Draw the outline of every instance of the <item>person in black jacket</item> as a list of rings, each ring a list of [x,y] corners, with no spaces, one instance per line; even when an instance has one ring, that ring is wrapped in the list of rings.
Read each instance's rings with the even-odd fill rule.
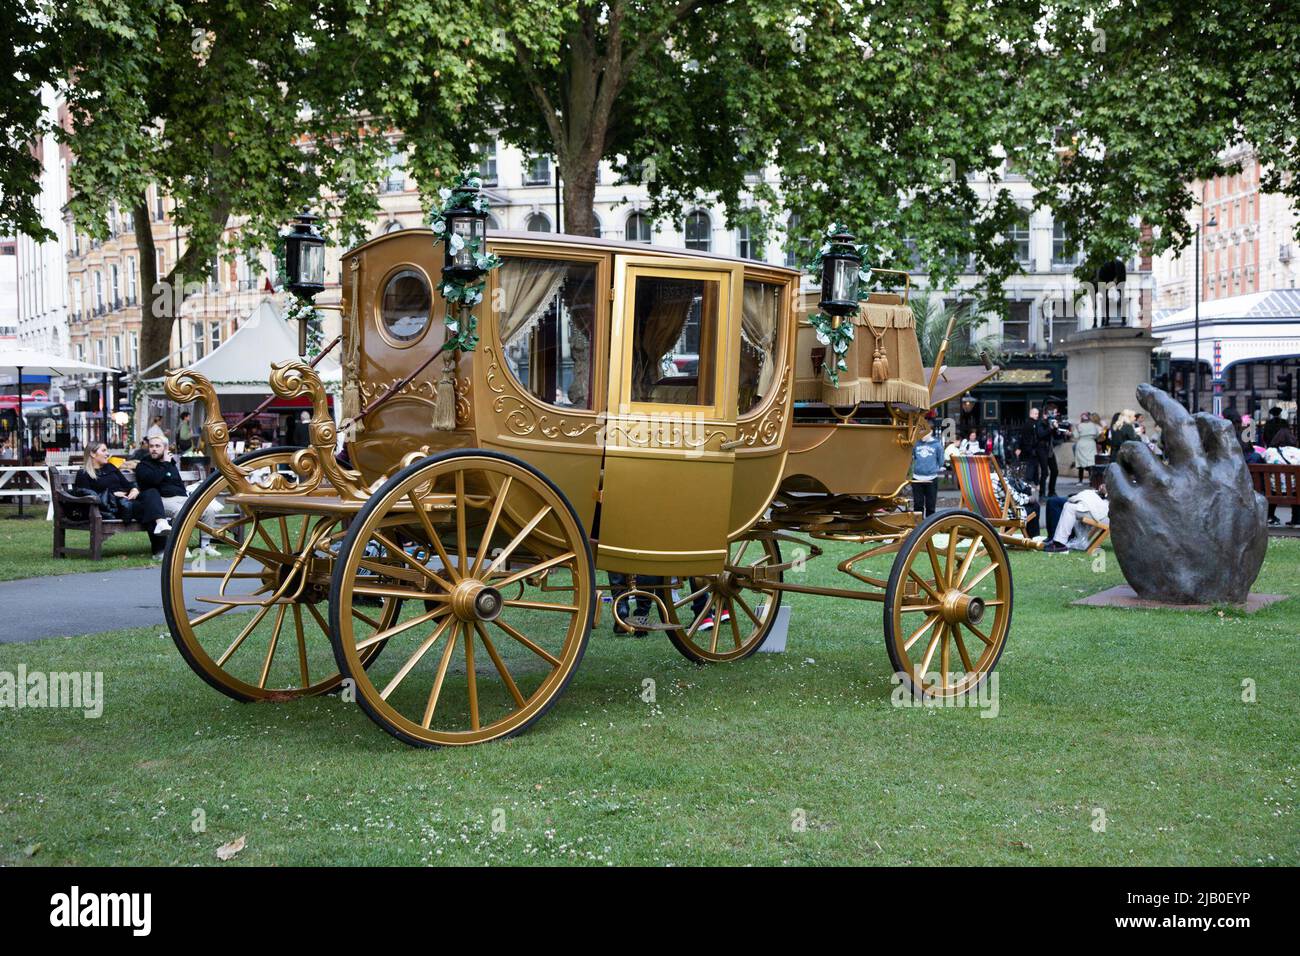
[[[155,489],[142,490],[134,485],[109,459],[109,451],[105,443],[100,443],[91,450],[74,480],[72,488],[93,492],[103,503],[112,506],[111,517],[153,525],[149,535],[154,555],[160,557],[165,536],[171,528],[160,496]]]
[[[1049,477],[1049,459],[1053,454],[1052,427],[1042,418],[1039,407],[1031,407],[1029,411],[1029,419],[1022,428],[1017,457],[1021,460],[1027,462],[1025,481],[1031,485],[1037,484],[1039,488],[1039,500],[1046,500]]]
[[[147,490],[155,491],[160,497],[163,508],[168,517],[175,517],[186,503],[188,492],[181,477],[175,457],[170,451],[166,436],[155,435],[149,438],[149,456],[138,463],[135,470],[136,481],[142,493]],[[200,552],[206,556],[219,557],[219,553],[206,535],[200,535]],[[221,509],[221,504],[215,500],[209,507],[207,517],[210,522]]]

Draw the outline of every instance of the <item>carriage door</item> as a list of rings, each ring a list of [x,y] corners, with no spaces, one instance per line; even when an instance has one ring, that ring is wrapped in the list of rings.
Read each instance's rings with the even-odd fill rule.
[[[720,571],[725,561],[735,455],[730,446],[736,436],[736,378],[738,374],[739,324],[736,316],[741,298],[743,275],[740,265],[711,264],[666,266],[664,258],[619,256],[615,262],[609,385],[597,561],[601,569],[677,575]]]

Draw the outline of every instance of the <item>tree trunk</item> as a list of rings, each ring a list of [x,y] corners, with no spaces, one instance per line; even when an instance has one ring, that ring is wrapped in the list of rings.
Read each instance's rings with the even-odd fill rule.
[[[586,236],[599,235],[594,208],[594,196],[599,159],[584,163],[577,161],[561,167],[563,192],[564,226],[568,234]]]
[[[161,292],[157,270],[157,256],[150,215],[145,194],[140,194],[133,204],[134,227],[139,256],[139,288],[148,292],[140,300],[141,318],[140,350],[138,374],[169,355],[172,317],[170,302],[165,305],[166,314],[159,316],[159,301],[168,297]],[[160,369],[148,373],[153,377]]]

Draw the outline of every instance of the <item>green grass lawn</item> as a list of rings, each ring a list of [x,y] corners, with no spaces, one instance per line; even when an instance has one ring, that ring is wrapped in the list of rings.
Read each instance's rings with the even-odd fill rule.
[[[31,577],[146,566],[152,562],[148,535],[140,533],[124,533],[110,537],[104,543],[102,560],[96,562],[86,558],[69,558],[57,559],[52,556],[53,523],[45,520],[47,505],[43,501],[24,505],[25,519],[7,520],[17,513],[16,505],[0,505],[0,582]],[[68,531],[67,545],[77,548],[89,548],[88,532]]]
[[[679,657],[665,637],[613,638],[606,616],[565,696],[529,733],[507,742],[457,750],[412,750],[383,733],[355,706],[330,696],[284,704],[240,705],[212,691],[187,669],[162,628],[0,647],[0,669],[104,671],[106,706],[99,720],[57,710],[0,710],[0,864],[213,864],[220,844],[244,835],[241,864],[607,863],[680,864],[1295,864],[1300,861],[1300,829],[1295,818],[1300,704],[1294,689],[1300,618],[1300,541],[1274,540],[1256,590],[1289,593],[1292,598],[1250,617],[1229,610],[1202,614],[1069,607],[1070,600],[1122,581],[1111,552],[1102,571],[1085,555],[1015,554],[1016,617],[999,672],[998,713],[894,707],[878,605],[795,595],[789,650],[702,669]],[[837,547],[808,570],[810,579],[834,584]],[[1243,680],[1254,681],[1256,703],[1243,703]],[[645,680],[655,681],[656,701],[641,699]]]

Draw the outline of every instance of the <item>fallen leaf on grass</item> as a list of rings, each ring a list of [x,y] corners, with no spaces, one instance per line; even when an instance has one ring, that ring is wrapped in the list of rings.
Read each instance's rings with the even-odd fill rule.
[[[43,844],[39,843],[35,843],[25,848],[24,855],[28,858],[34,857],[40,850]]]
[[[246,836],[241,836],[217,848],[216,854],[219,860],[226,861],[230,860],[244,849],[246,844]]]

